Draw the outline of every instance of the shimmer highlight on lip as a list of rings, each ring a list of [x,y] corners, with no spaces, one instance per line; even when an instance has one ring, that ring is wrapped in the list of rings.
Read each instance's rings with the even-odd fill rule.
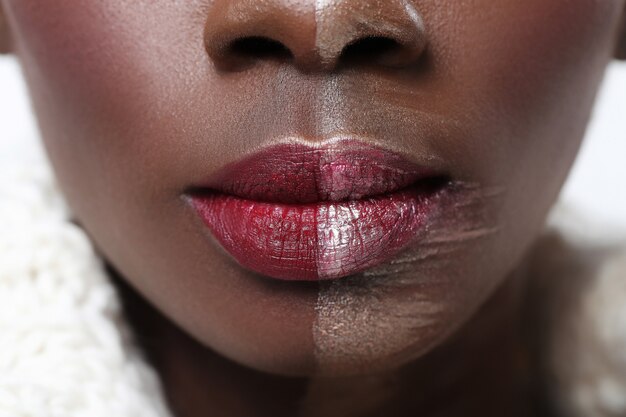
[[[442,177],[428,169],[416,165],[397,153],[358,141],[349,140],[315,147],[297,143],[276,145],[227,166],[191,193],[191,203],[206,225],[224,248],[243,266],[260,274],[283,280],[321,280],[345,277],[387,261],[408,245],[424,225],[433,206],[433,196]]]

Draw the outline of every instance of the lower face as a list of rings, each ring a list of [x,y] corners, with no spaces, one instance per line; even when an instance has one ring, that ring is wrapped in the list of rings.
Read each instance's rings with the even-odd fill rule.
[[[365,67],[345,67],[341,72],[304,75],[291,65],[267,61],[241,72],[219,73],[201,44],[209,1],[166,2],[86,1],[78,9],[72,1],[2,0],[16,43],[16,52],[22,61],[45,143],[61,186],[75,214],[103,254],[141,294],[198,341],[233,360],[264,371],[295,375],[345,375],[388,369],[419,357],[441,343],[469,318],[514,268],[538,233],[577,152],[604,69],[609,59],[622,1],[556,0],[502,1],[474,0],[469,2],[430,0],[414,2],[424,21],[428,39],[428,62],[413,71],[387,71]],[[409,181],[401,187],[386,187],[398,179],[385,171],[406,163]],[[285,193],[271,185],[257,193],[244,185],[257,173],[258,184],[275,183],[288,187]],[[273,157],[287,174],[278,180],[263,169]],[[386,161],[378,177],[367,167],[380,157]],[[276,241],[283,247],[296,241],[290,257],[277,254]]]

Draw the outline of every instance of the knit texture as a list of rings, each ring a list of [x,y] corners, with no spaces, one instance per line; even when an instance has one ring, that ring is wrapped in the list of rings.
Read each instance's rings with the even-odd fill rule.
[[[156,374],[145,362],[121,314],[121,304],[115,289],[104,272],[103,263],[95,253],[85,233],[70,221],[69,212],[54,183],[52,175],[39,143],[34,139],[15,141],[3,139],[0,143],[0,417],[164,417],[169,415]]]

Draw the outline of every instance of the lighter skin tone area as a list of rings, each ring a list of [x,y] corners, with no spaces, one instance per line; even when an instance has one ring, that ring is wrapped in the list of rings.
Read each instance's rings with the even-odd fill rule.
[[[267,416],[531,416],[549,409],[542,393],[525,314],[533,248],[579,148],[600,81],[610,60],[626,56],[625,0],[323,0],[191,0],[187,1],[101,0],[74,1],[0,0],[0,52],[15,54],[22,65],[43,139],[61,188],[76,218],[105,258],[143,348],[159,373],[175,416]],[[443,175],[436,205],[408,245],[392,259],[341,279],[315,282],[288,282],[267,278],[238,263],[210,232],[187,202],[190,189],[225,167],[272,145],[290,143],[320,148],[345,138],[380,147]],[[331,233],[344,227],[329,215],[327,243],[341,241]],[[322,252],[341,268],[329,243]]]

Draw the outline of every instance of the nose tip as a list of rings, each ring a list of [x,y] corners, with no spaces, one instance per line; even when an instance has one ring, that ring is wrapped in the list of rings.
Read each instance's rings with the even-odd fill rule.
[[[331,71],[342,65],[358,63],[396,68],[411,65],[417,61],[425,49],[426,40],[423,22],[417,10],[406,0],[215,0],[209,11],[205,32],[205,47],[210,58],[220,70],[240,70],[265,60],[276,60],[290,63],[305,72],[320,71]]]

